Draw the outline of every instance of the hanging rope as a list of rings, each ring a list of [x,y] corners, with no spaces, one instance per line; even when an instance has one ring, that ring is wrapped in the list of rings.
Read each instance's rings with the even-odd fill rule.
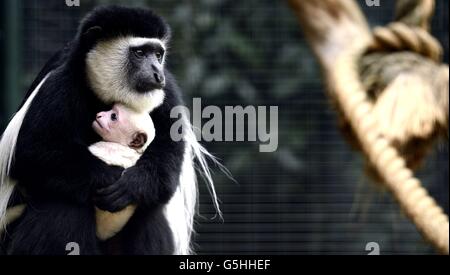
[[[337,100],[340,104],[342,111],[352,127],[364,151],[366,156],[385,184],[397,200],[405,213],[416,225],[419,231],[436,247],[445,254],[449,254],[449,222],[448,217],[418,180],[407,166],[405,160],[399,154],[397,150],[393,147],[388,139],[384,137],[378,127],[377,122],[372,115],[373,106],[370,102],[364,89],[361,84],[356,80],[360,77],[356,72],[355,68],[350,68],[353,62],[343,59],[339,62],[341,70],[334,76],[337,84],[334,89]],[[350,85],[347,83],[354,83]]]
[[[448,217],[441,208],[422,186],[420,182],[406,166],[405,160],[389,145],[390,141],[379,137],[372,142],[368,142],[366,150],[372,163],[376,165],[385,183],[393,192],[405,212],[414,222],[426,238],[445,254],[449,254],[449,222]],[[397,22],[392,23],[385,27],[374,28],[372,44],[368,48],[368,52],[383,52],[387,54],[394,52],[406,51],[415,53],[438,63],[442,62],[442,48],[439,42],[428,33],[430,20],[435,8],[434,1],[428,0],[402,0],[397,2]],[[433,88],[438,90],[430,94],[447,96],[439,102],[439,97],[434,104],[433,119],[438,120],[441,115],[448,130],[448,95],[449,73],[447,65],[429,64],[427,67],[436,67],[434,78],[436,84]],[[369,112],[362,115],[362,122],[372,119]],[[441,110],[446,110],[446,114],[436,114]],[[422,94],[426,93],[423,87]],[[402,91],[393,91],[399,94]],[[366,136],[366,140],[371,138]],[[443,104],[438,107],[439,103]]]
[[[323,67],[331,95],[341,113],[349,124],[360,146],[366,157],[378,174],[384,184],[391,192],[405,213],[414,223],[419,231],[442,253],[449,254],[449,222],[448,217],[407,166],[405,159],[400,155],[398,150],[383,133],[379,122],[374,114],[374,104],[362,82],[358,70],[358,63],[367,51],[393,51],[404,50],[417,52],[434,60],[438,60],[441,54],[440,46],[425,30],[428,24],[432,11],[429,7],[434,7],[434,0],[398,0],[398,17],[404,22],[412,22],[418,26],[414,29],[403,23],[397,23],[384,28],[376,29],[373,36],[368,28],[367,23],[358,6],[354,1],[346,0],[289,0],[303,27],[306,36]],[[448,96],[448,66],[442,77],[442,81],[446,79]]]
[[[382,132],[400,152],[407,162],[408,167],[414,169],[420,167],[423,161],[439,137],[448,136],[448,65],[441,64],[443,52],[441,45],[428,31],[434,7],[434,1],[426,0],[399,0],[397,4],[397,22],[392,23],[385,27],[378,27],[373,30],[373,39],[366,52],[360,60],[360,73],[361,79],[374,105],[373,115],[378,119]]]

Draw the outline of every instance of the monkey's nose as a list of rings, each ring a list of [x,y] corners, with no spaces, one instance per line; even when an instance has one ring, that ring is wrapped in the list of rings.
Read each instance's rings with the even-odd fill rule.
[[[154,73],[154,76],[155,80],[157,83],[158,84],[162,86],[164,86],[165,82],[165,81],[164,77],[160,74],[158,73]]]

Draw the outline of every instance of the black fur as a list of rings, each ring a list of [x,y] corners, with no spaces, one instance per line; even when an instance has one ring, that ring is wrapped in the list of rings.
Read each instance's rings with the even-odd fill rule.
[[[172,107],[181,104],[179,89],[170,73],[166,71],[165,99],[163,105],[151,112],[157,135],[138,163],[122,176],[123,168],[108,166],[88,152],[88,146],[100,139],[90,127],[96,113],[109,107],[98,100],[86,82],[85,57],[98,41],[124,35],[153,38],[168,39],[170,35],[169,27],[163,19],[149,10],[109,6],[96,9],[83,20],[75,39],[49,61],[33,83],[27,97],[47,74],[52,71],[33,102],[26,116],[19,134],[15,157],[11,174],[28,198],[28,206],[23,216],[8,229],[8,236],[3,242],[9,254],[66,254],[65,247],[68,242],[80,243],[81,254],[102,254],[101,245],[95,236],[94,205],[104,210],[117,211],[132,203],[138,204],[138,211],[122,232],[119,253],[134,254],[170,254],[173,249],[172,236],[163,212],[163,205],[169,201],[177,188],[183,158],[184,142],[173,142],[170,136],[170,127],[173,122],[169,115]]]

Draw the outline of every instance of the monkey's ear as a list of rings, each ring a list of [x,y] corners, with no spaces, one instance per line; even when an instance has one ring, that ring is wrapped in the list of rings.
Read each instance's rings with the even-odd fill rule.
[[[147,143],[148,137],[146,133],[140,132],[138,132],[133,135],[133,139],[129,146],[134,149],[140,149]]]

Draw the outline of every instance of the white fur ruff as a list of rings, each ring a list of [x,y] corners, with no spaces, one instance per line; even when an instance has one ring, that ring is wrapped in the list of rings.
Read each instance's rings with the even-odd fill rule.
[[[144,94],[137,93],[130,88],[126,79],[127,71],[127,57],[130,46],[138,46],[150,42],[160,43],[164,47],[164,43],[158,39],[154,39],[130,37],[120,37],[115,39],[99,42],[87,55],[86,64],[87,74],[90,85],[97,96],[106,104],[113,104],[118,102],[134,109],[137,113],[149,112],[162,104],[165,95],[163,89],[154,90]]]

